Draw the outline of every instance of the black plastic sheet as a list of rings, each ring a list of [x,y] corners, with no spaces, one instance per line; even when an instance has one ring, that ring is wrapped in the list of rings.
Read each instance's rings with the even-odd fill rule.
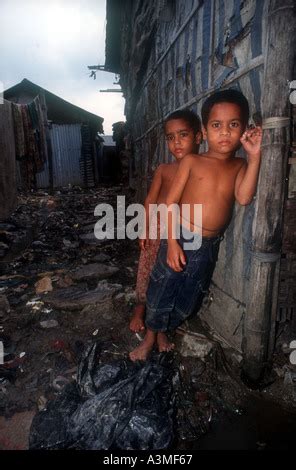
[[[174,372],[169,360],[170,356],[162,354],[154,356],[144,363],[134,362],[124,359],[98,365],[98,359],[101,347],[100,343],[95,343],[86,349],[78,368],[77,383],[72,383],[68,385],[57,399],[48,404],[47,409],[37,414],[33,420],[30,433],[30,449],[65,449],[69,448],[97,450],[119,449],[136,450],[165,449],[169,447],[173,439],[174,400],[172,381]]]

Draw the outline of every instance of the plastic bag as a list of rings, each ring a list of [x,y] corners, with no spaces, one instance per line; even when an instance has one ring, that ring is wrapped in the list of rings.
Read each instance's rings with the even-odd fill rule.
[[[77,377],[77,383],[72,383],[67,386],[59,397],[48,405],[47,409],[40,412],[34,417],[31,427],[29,443],[31,449],[64,449],[68,448],[98,450],[103,449],[122,449],[133,450],[164,449],[168,448],[173,438],[173,428],[174,402],[172,390],[172,380],[173,372],[168,355],[156,355],[144,363],[135,363],[125,359],[103,364],[97,364],[99,350],[102,344],[96,342],[86,350],[79,365]]]

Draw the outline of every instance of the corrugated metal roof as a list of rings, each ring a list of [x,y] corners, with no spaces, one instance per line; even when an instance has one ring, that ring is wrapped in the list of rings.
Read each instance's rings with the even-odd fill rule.
[[[104,139],[104,145],[109,146],[116,146],[116,142],[113,139],[112,135],[104,135],[100,136]]]

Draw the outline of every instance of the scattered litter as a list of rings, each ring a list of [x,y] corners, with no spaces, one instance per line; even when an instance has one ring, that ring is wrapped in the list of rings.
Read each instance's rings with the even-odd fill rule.
[[[35,283],[36,293],[37,294],[39,294],[52,291],[53,289],[52,282],[50,277],[45,277]]]
[[[67,239],[63,239],[63,245],[67,248],[77,248],[79,247],[79,243],[77,242],[71,242],[71,241]]]
[[[63,288],[68,287],[73,285],[74,283],[72,279],[69,275],[64,275],[66,276],[60,277],[57,281],[57,283],[58,287]]]
[[[212,342],[197,338],[192,336],[188,334],[184,334],[182,341],[180,353],[183,356],[190,356],[197,357],[203,359],[210,353],[213,347]]]
[[[65,387],[67,385],[71,382],[66,378],[62,376],[57,376],[53,381],[52,385],[55,391],[61,392]]]
[[[59,325],[57,321],[53,319],[49,320],[43,321],[40,322],[40,326],[45,329],[54,328],[58,326]]]
[[[101,253],[97,255],[92,259],[95,261],[103,263],[106,262],[110,261],[111,257],[109,255],[102,253]]]
[[[6,296],[4,295],[0,295],[0,317],[2,317],[6,315],[6,314],[10,312],[10,305],[8,300]]]
[[[100,263],[92,263],[79,268],[72,272],[71,276],[74,280],[78,281],[94,279],[105,279],[112,276],[120,270],[118,268],[107,265]]]
[[[116,295],[115,298],[116,300],[120,300],[124,298],[125,298],[125,294],[124,293],[120,293]]]
[[[125,299],[127,303],[133,302],[136,301],[136,293],[134,292],[130,292],[125,294]]]
[[[44,306],[44,302],[43,302],[38,299],[32,299],[32,300],[27,302],[26,305],[32,307],[32,310],[37,311],[42,310],[40,309]]]
[[[44,410],[46,408],[47,400],[43,395],[38,398],[38,404],[37,402],[38,410],[40,411]]]
[[[284,379],[284,384],[287,385],[291,385],[296,386],[296,371],[288,370],[285,372]]]
[[[123,288],[122,284],[109,283],[106,279],[99,281],[97,285],[97,290],[112,291],[112,293],[118,292],[119,290],[123,289]]]
[[[58,309],[71,310],[77,310],[84,307],[92,305],[100,304],[104,304],[108,299],[112,298],[112,291],[106,290],[101,289],[101,290],[96,289],[88,291],[84,289],[77,287],[73,286],[57,290],[58,291],[50,293],[44,298],[44,302]]]
[[[64,341],[62,340],[57,339],[52,342],[51,342],[50,346],[56,351],[61,351],[65,349],[66,347],[66,345]]]

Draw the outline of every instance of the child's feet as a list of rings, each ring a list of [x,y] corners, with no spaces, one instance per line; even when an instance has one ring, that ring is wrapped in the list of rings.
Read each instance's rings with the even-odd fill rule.
[[[170,342],[167,337],[165,333],[159,332],[157,335],[157,343],[159,352],[167,352],[173,350],[175,346],[175,344]]]
[[[130,353],[129,356],[132,361],[142,360],[146,360],[148,356],[152,350],[155,342],[156,337],[156,333],[148,329],[144,339],[141,344]]]
[[[134,309],[130,323],[129,327],[131,331],[136,333],[139,332],[143,331],[145,328],[144,320],[145,308],[145,304],[137,304]]]

